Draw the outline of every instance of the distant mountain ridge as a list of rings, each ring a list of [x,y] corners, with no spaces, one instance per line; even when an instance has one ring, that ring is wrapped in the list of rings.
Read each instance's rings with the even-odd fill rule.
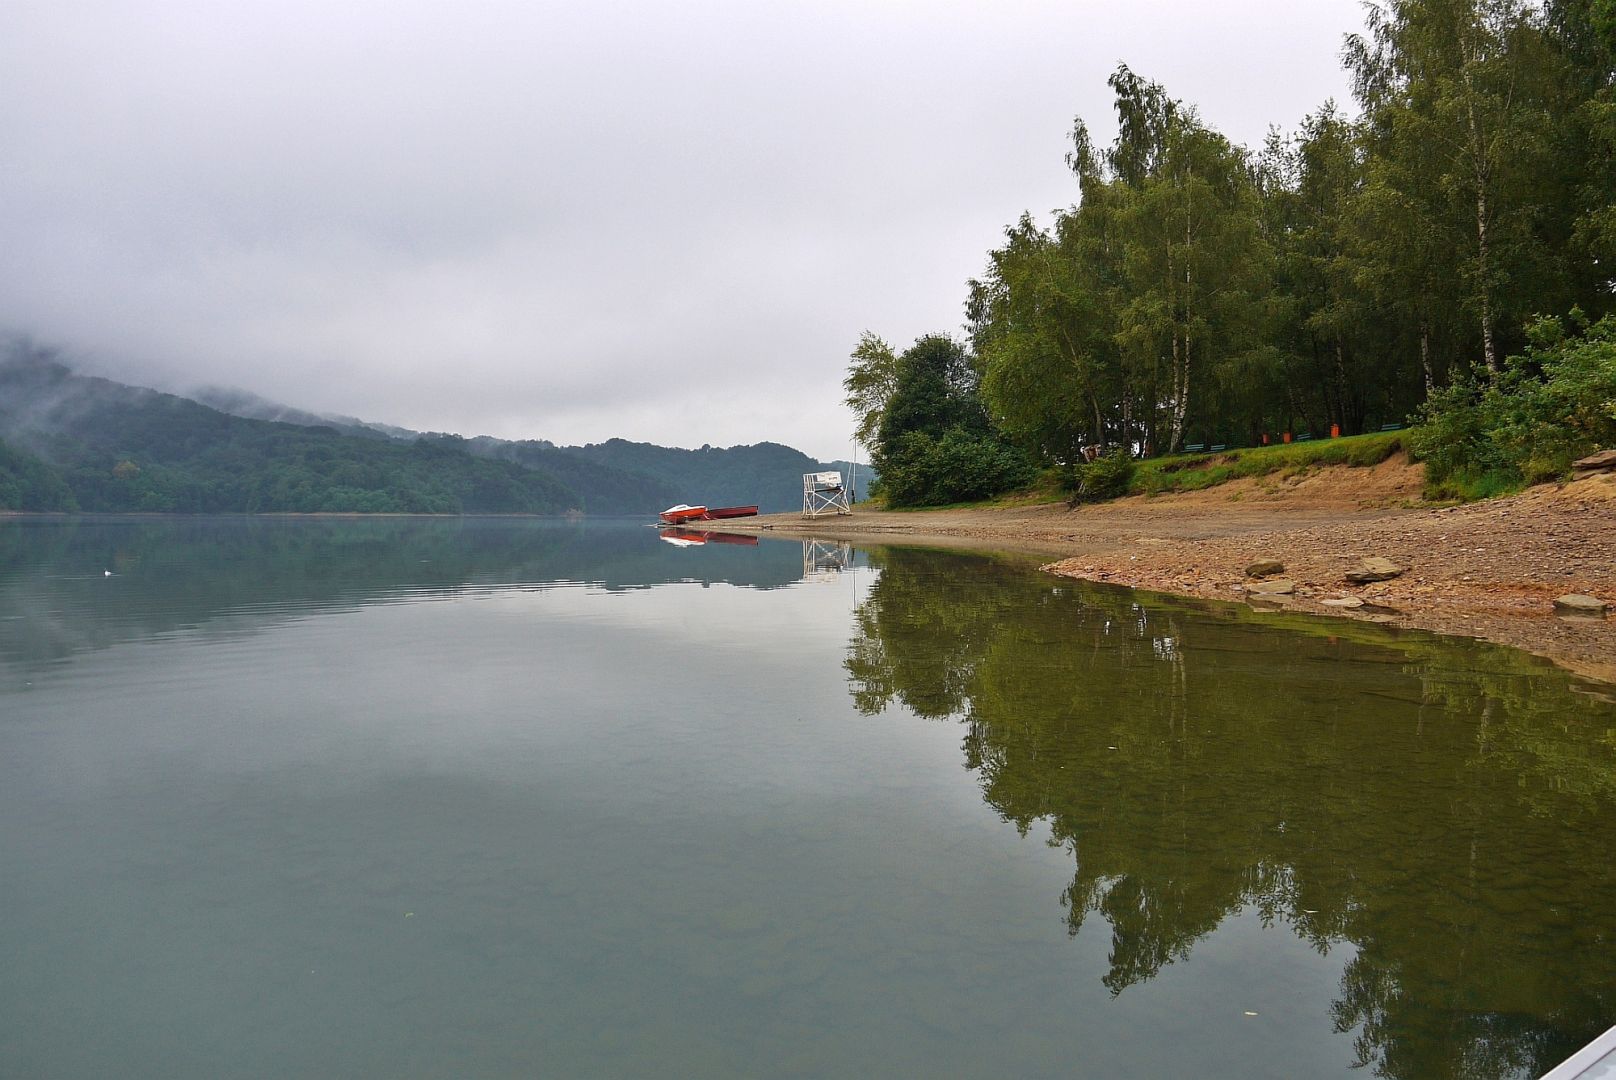
[[[853,479],[856,491],[867,491],[875,473],[866,465],[846,461],[818,462],[796,449],[770,442],[727,448],[682,449],[620,439],[580,446],[559,446],[547,440],[508,440],[484,435],[465,439],[467,450],[476,456],[508,461],[552,472],[578,490],[607,497],[613,506],[634,507],[623,512],[649,512],[679,501],[708,505],[759,505],[763,513],[790,511],[801,506],[800,475],[809,472],[836,470]],[[452,437],[440,432],[422,432],[345,416],[314,414],[237,390],[211,387],[195,392],[198,401],[243,417],[334,427],[350,434],[408,439]],[[635,479],[626,483],[624,473]]]
[[[0,354],[0,510],[116,512],[319,512],[652,514],[676,501],[714,505],[759,504],[765,513],[800,507],[800,473],[848,466],[819,462],[780,444],[686,450],[616,439],[580,447],[560,447],[543,440],[507,440],[420,432],[346,417],[315,414],[233,389],[205,388],[185,397],[74,373],[45,350],[15,344]]]

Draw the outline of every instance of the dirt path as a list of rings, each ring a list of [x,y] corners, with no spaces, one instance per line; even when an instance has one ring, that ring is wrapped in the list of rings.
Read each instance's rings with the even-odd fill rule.
[[[1513,497],[1460,507],[1432,508],[1420,506],[1421,469],[1400,456],[1372,469],[1330,468],[1295,479],[1242,480],[1202,492],[1151,498],[1135,497],[1069,511],[1063,504],[1009,508],[905,512],[858,511],[851,516],[807,522],[796,515],[774,515],[746,521],[746,531],[1032,551],[1060,557],[1044,568],[1056,574],[1185,595],[1246,602],[1249,596],[1245,568],[1260,557],[1282,561],[1295,594],[1258,603],[1484,638],[1544,654],[1590,677],[1616,682],[1616,620],[1564,619],[1553,615],[1553,598],[1566,593],[1589,594],[1616,605],[1616,474],[1604,473],[1561,486],[1543,486]],[[1382,556],[1408,569],[1401,577],[1376,584],[1351,585],[1342,576],[1367,556]],[[1365,608],[1341,609],[1324,602],[1351,597],[1366,602]]]

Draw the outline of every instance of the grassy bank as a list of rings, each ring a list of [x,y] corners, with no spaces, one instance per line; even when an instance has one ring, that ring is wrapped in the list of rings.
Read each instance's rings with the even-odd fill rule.
[[[1237,479],[1275,474],[1293,476],[1317,467],[1340,465],[1358,467],[1379,465],[1403,449],[1405,432],[1397,431],[1331,439],[1204,453],[1182,454],[1136,462],[1127,489],[1128,494],[1153,494],[1201,490]]]
[[[1106,488],[1114,493],[1089,501],[1102,501],[1126,495],[1151,495],[1202,490],[1242,478],[1278,475],[1288,478],[1325,466],[1372,467],[1406,449],[1406,430],[1330,439],[1201,453],[1180,454],[1131,462],[1124,485]],[[1074,484],[1057,469],[1049,469],[1030,487],[986,501],[913,508],[916,512],[970,508],[1029,506],[1069,500]],[[876,498],[859,504],[869,509],[888,510],[882,499]]]

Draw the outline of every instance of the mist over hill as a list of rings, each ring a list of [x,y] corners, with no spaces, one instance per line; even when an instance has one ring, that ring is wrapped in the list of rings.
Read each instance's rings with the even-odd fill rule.
[[[788,511],[801,506],[801,473],[833,469],[853,478],[857,491],[867,491],[875,473],[866,465],[844,461],[820,462],[793,448],[768,441],[744,447],[684,449],[616,438],[597,444],[559,446],[545,439],[511,440],[482,435],[465,439],[466,450],[474,456],[511,462],[550,473],[586,496],[598,513],[647,513],[680,501],[717,506],[759,504],[763,513]],[[206,387],[191,396],[222,411],[245,417],[333,427],[347,434],[408,440],[455,437],[441,432],[423,432],[348,416],[312,413],[235,389]]]
[[[347,417],[316,414],[233,389],[209,387],[181,396],[75,373],[48,349],[17,341],[0,350],[0,510],[111,512],[314,512],[592,514],[651,514],[677,501],[723,505],[758,503],[765,513],[800,506],[800,474],[835,467],[778,444],[686,450],[616,439],[581,447],[559,447],[541,439],[517,441],[422,432]]]
[[[383,425],[374,425],[355,417],[336,414],[321,414],[276,402],[251,392],[235,388],[208,385],[191,390],[180,391],[178,395],[225,413],[238,417],[287,423],[303,426],[330,427],[342,433],[372,438],[408,435],[413,438],[420,433],[388,428]]]

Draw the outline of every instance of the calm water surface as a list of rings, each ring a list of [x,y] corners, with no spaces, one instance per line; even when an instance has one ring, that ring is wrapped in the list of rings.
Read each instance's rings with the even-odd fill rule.
[[[1355,624],[1176,602],[1062,582],[1003,561],[957,554],[764,542],[673,547],[637,524],[492,521],[0,521],[0,1076],[51,1078],[672,1076],[1535,1077],[1616,1019],[1616,705],[1605,689],[1510,650]]]

